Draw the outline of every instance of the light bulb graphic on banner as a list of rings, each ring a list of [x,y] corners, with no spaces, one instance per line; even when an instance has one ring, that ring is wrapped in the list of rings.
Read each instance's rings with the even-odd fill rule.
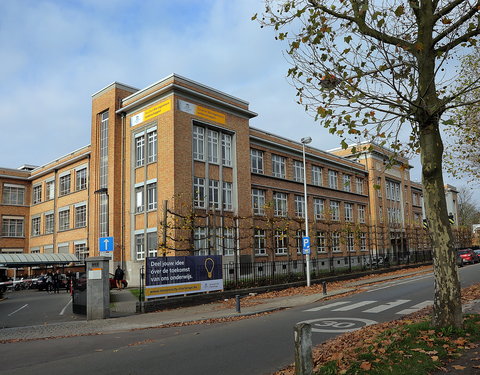
[[[214,266],[215,264],[212,258],[207,258],[204,263],[208,278],[212,278]]]

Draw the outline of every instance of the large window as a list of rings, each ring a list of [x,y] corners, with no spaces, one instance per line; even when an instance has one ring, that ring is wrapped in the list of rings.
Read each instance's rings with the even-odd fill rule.
[[[59,195],[62,196],[70,193],[71,189],[71,177],[70,173],[67,174],[59,177]]]
[[[219,209],[220,207],[220,184],[218,180],[209,179],[209,196],[208,194],[209,201],[209,208],[215,209]]]
[[[74,249],[76,257],[79,259],[79,262],[84,263],[89,254],[88,253],[88,249],[85,242],[82,243],[77,243],[74,245]]]
[[[45,234],[50,234],[54,232],[54,214],[52,213],[45,213]]]
[[[287,194],[284,193],[274,192],[273,196],[274,206],[274,215],[283,217],[287,216]]]
[[[143,166],[145,162],[145,138],[144,134],[142,134],[135,137],[135,166],[138,167]]]
[[[157,256],[158,248],[158,238],[157,233],[158,232],[154,231],[152,232],[148,232],[147,235],[147,243],[148,257],[155,257]]]
[[[305,217],[305,201],[304,196],[295,195],[294,201],[295,205],[295,215],[298,217]]]
[[[329,182],[329,187],[333,189],[338,189],[338,176],[337,172],[333,170],[329,170],[328,172]]]
[[[195,160],[197,160],[204,161],[205,159],[204,149],[205,139],[205,130],[203,127],[195,126],[194,124],[193,129],[193,156]]]
[[[206,198],[205,189],[205,182],[204,178],[194,177],[194,207],[197,208],[205,208],[205,196]]]
[[[359,194],[363,194],[363,179],[359,177],[356,177],[356,192]]]
[[[151,130],[147,130],[147,163],[151,163],[157,161],[157,132],[156,128]]]
[[[320,220],[324,219],[325,217],[325,203],[324,199],[316,198],[313,199],[314,205],[314,215],[315,219]]]
[[[263,151],[252,149],[250,150],[251,162],[251,172],[254,173],[264,174],[263,155]]]
[[[331,236],[331,244],[332,252],[340,252],[340,233],[338,232],[333,232]]]
[[[75,228],[79,228],[86,227],[87,221],[87,214],[86,207],[85,203],[80,205],[76,205],[75,210]]]
[[[346,245],[347,251],[352,252],[354,252],[355,251],[354,246],[354,233],[348,231],[346,241]]]
[[[58,216],[59,218],[59,231],[62,231],[70,229],[70,209],[68,208],[64,208],[66,209],[61,209]]]
[[[350,222],[354,221],[353,220],[353,205],[350,203],[345,203],[344,205],[345,217],[345,221]]]
[[[39,236],[40,234],[40,230],[41,226],[40,217],[34,217],[33,219],[32,217],[32,222],[31,235],[34,236]]]
[[[86,189],[87,187],[87,168],[83,168],[76,171],[76,189],[77,191]]]
[[[136,260],[144,260],[145,258],[145,254],[144,233],[140,233],[135,235],[135,256]]]
[[[258,256],[262,256],[266,255],[266,234],[265,230],[261,229],[254,229],[254,243],[255,255]]]
[[[231,167],[232,165],[232,136],[229,134],[222,133],[221,138],[222,136],[222,164],[225,166]]]
[[[234,255],[235,247],[234,228],[216,228],[216,254],[221,255],[232,256]]]
[[[401,199],[401,190],[400,183],[392,181],[387,180],[385,184],[386,196],[387,200],[398,201],[398,203]]]
[[[300,161],[294,160],[293,163],[293,172],[294,180],[298,182],[303,182],[304,178],[304,174],[303,163]]]
[[[23,186],[14,185],[8,184],[4,184],[3,189],[3,203],[5,204],[18,205],[24,205],[25,203],[25,187]]]
[[[330,217],[332,221],[339,221],[340,219],[340,205],[338,201],[330,201]]]
[[[208,162],[215,164],[218,164],[218,151],[219,137],[219,133],[216,131],[209,129],[207,129],[207,146],[208,158]]]
[[[312,184],[317,186],[321,186],[323,185],[322,178],[323,180],[322,173],[322,168],[317,166],[312,166]]]
[[[222,194],[223,204],[223,209],[229,211],[233,210],[233,184],[230,182],[223,182]]]
[[[278,155],[272,154],[272,174],[274,177],[285,178],[286,176],[285,171],[285,167],[286,159],[283,157]]]
[[[265,191],[260,189],[252,189],[252,202],[253,214],[256,215],[264,215],[265,213]]]
[[[286,255],[288,250],[288,238],[287,231],[277,230],[276,229],[274,233],[275,250],[275,254],[278,255]]]
[[[359,205],[358,208],[358,219],[360,223],[365,223],[365,216],[366,210],[364,205]]]
[[[35,204],[40,203],[42,200],[42,185],[37,185],[33,187],[33,192],[32,203]]]
[[[45,199],[47,200],[51,200],[55,198],[55,181],[53,180],[46,182],[46,195]]]
[[[297,254],[302,254],[303,248],[303,237],[305,236],[305,232],[302,230],[297,230],[295,234],[295,241],[297,252]]]
[[[22,217],[10,217],[4,216],[2,219],[2,235],[5,237],[24,237],[24,218]]]
[[[360,250],[362,251],[366,251],[367,250],[366,239],[366,234],[365,232],[361,232],[359,235],[360,246]]]
[[[343,177],[343,190],[349,192],[351,191],[351,176],[349,175],[344,174]]]
[[[207,228],[203,227],[196,227],[194,230],[194,247],[195,255],[208,255],[209,246],[208,243]]]
[[[135,189],[135,212],[138,213],[144,212],[145,208],[144,197],[144,186],[137,186]]]
[[[154,182],[146,185],[147,201],[147,210],[153,210],[157,209],[157,184],[158,183]]]
[[[325,232],[321,231],[317,231],[316,233],[317,247],[317,252],[320,253],[325,253],[326,251],[326,239]]]

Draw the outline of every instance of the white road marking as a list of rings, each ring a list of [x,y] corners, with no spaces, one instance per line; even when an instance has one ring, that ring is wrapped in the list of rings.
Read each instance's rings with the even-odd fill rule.
[[[366,326],[379,323],[373,320],[357,318],[339,317],[335,318],[326,318],[314,319],[301,322],[302,323],[308,323],[312,325],[311,331],[314,332],[339,333],[349,332],[354,331]]]
[[[10,316],[14,314],[19,311],[28,306],[28,304],[25,304],[25,305],[21,307],[13,312],[7,315]]]
[[[400,305],[412,301],[410,300],[399,300],[391,302],[385,304],[374,307],[370,309],[362,311],[365,313],[377,313],[382,312],[389,309],[393,308]]]
[[[431,275],[427,275],[427,276],[413,278],[403,282],[398,282],[396,283],[392,282],[387,285],[366,291],[368,292],[366,293],[373,292],[384,289],[400,285],[416,281],[427,278],[431,277]]]
[[[64,315],[66,308],[72,303],[72,299],[69,300],[69,301],[61,311],[59,315]]]
[[[339,308],[332,310],[333,311],[349,311],[363,306],[377,302],[378,301],[362,301],[355,304],[350,305]]]
[[[322,310],[337,306],[342,305],[349,303],[351,302],[349,301],[340,301],[342,302],[337,302],[326,305],[313,308],[306,310],[303,311],[307,312],[313,312]]]
[[[423,302],[413,306],[411,308],[407,309],[405,309],[396,313],[397,314],[404,315],[408,314],[413,313],[425,307],[429,306],[433,304],[433,301],[431,300],[427,300]]]

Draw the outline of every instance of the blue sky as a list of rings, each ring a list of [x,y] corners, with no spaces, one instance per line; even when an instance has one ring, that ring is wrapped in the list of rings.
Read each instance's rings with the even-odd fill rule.
[[[250,19],[254,13],[262,11],[263,2],[258,0],[1,0],[0,5],[0,111],[3,115],[2,132],[0,139],[0,167],[16,168],[23,164],[42,165],[90,143],[91,95],[102,88],[115,81],[139,88],[145,87],[172,73],[176,73],[250,102],[250,109],[260,114],[250,122],[252,126],[295,140],[310,135],[313,139],[312,146],[325,150],[338,147],[338,140],[312,119],[295,102],[295,91],[285,78],[289,66],[284,57],[284,45],[274,39],[273,30],[263,29]],[[417,161],[413,161],[412,179],[420,180],[420,169]],[[458,187],[466,183],[446,177],[447,182]],[[480,202],[480,192],[477,188],[475,195]]]

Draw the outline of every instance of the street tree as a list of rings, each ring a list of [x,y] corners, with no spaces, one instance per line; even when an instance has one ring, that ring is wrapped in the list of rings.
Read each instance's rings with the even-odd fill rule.
[[[433,320],[436,327],[461,326],[462,322],[459,279],[456,267],[452,233],[448,219],[442,171],[442,159],[444,148],[440,130],[446,112],[460,104],[454,100],[469,91],[478,89],[477,83],[464,88],[456,84],[454,70],[460,54],[473,46],[480,31],[478,1],[455,0],[451,1],[430,0],[390,1],[346,0],[266,0],[263,14],[253,16],[263,25],[276,29],[276,38],[288,42],[287,57],[292,65],[287,74],[297,91],[297,101],[331,133],[340,136],[343,149],[351,139],[357,144],[372,140],[404,155],[411,151],[420,153],[425,208],[433,240],[435,285]],[[354,147],[352,152],[361,152]]]
[[[465,103],[472,103],[466,106],[460,105],[453,113],[451,120],[452,124],[446,128],[449,140],[446,144],[446,158],[445,158],[447,170],[455,177],[462,177],[472,182],[480,180],[480,105],[477,100],[480,96],[480,90],[473,90],[467,91],[456,99],[460,104]],[[476,46],[470,54],[462,57],[462,74],[457,77],[458,84],[463,87],[468,87],[477,83],[480,79],[480,47]]]

